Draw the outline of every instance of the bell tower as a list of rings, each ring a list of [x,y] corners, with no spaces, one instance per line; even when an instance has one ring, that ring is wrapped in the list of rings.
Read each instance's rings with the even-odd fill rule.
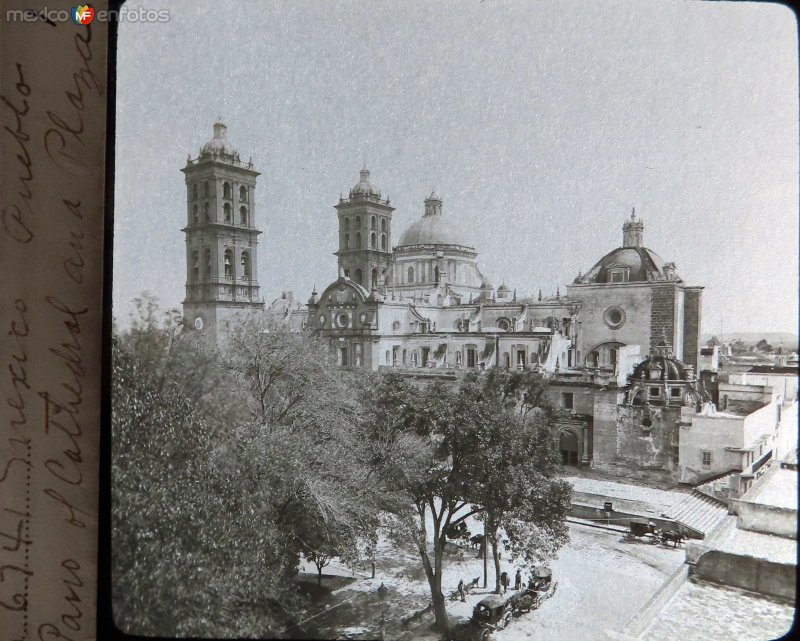
[[[388,198],[383,199],[380,190],[370,182],[370,173],[366,166],[360,171],[360,181],[350,190],[348,198],[341,198],[338,204],[334,206],[338,213],[339,229],[339,248],[337,254],[339,271],[367,289],[382,289],[392,261],[391,226],[393,208]]]
[[[186,296],[183,305],[185,321],[199,330],[206,331],[217,338],[235,322],[251,311],[263,311],[264,305],[260,299],[257,275],[257,250],[259,230],[255,226],[254,194],[258,172],[253,169],[252,162],[242,163],[238,152],[227,138],[227,126],[217,121],[213,126],[213,138],[202,147],[196,160],[189,157],[183,170],[187,191],[187,226],[181,231],[185,232],[187,265]]]

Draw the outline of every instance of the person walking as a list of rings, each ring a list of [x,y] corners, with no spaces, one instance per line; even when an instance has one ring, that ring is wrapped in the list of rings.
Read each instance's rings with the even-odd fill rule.
[[[465,591],[463,579],[461,579],[458,585],[457,591],[460,597],[461,602],[465,602]]]
[[[516,572],[515,579],[514,590],[516,591],[521,589],[522,581],[521,570],[518,568]]]
[[[509,583],[509,578],[507,572],[503,571],[501,575],[500,580],[501,585],[503,589],[503,593],[506,593]]]

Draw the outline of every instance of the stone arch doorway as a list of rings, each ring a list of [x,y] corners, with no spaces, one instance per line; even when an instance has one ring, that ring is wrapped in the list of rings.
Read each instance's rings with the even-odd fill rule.
[[[572,430],[565,430],[560,432],[559,437],[559,449],[562,461],[562,465],[578,466],[579,462],[580,452],[579,446],[580,444],[578,436]]]

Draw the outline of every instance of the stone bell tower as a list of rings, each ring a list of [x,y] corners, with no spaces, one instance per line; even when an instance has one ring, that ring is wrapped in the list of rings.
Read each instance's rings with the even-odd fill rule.
[[[365,167],[360,171],[360,181],[350,190],[348,198],[341,198],[335,207],[338,213],[339,227],[339,248],[337,252],[339,271],[368,290],[382,288],[384,274],[387,273],[392,261],[391,226],[393,208],[388,198],[382,199],[380,190],[371,183],[369,170]]]
[[[259,230],[255,227],[254,193],[258,172],[253,169],[252,162],[242,163],[237,151],[227,138],[227,128],[221,121],[213,124],[213,138],[202,147],[196,160],[189,157],[183,170],[187,191],[187,226],[182,230],[186,235],[187,278],[186,283],[186,297],[183,303],[185,321],[197,329],[217,337],[248,313],[263,311],[264,305],[259,296],[257,273],[257,250]]]

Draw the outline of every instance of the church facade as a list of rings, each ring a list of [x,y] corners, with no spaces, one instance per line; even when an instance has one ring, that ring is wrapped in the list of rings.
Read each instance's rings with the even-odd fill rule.
[[[465,369],[487,367],[540,368],[553,373],[587,368],[626,374],[663,340],[674,347],[676,358],[697,367],[702,287],[687,286],[671,264],[643,245],[644,224],[633,215],[623,223],[622,245],[603,256],[588,273],[578,276],[562,296],[519,297],[505,283],[495,288],[478,267],[478,251],[459,237],[457,221],[447,217],[442,200],[434,193],[425,199],[422,214],[392,245],[392,207],[364,169],[357,184],[335,205],[339,226],[337,254],[339,278],[308,300],[308,326],[329,339],[338,363],[344,366],[443,369]]]
[[[468,372],[493,367],[547,372],[552,400],[566,411],[555,435],[564,463],[673,480],[680,478],[678,431],[697,412],[703,390],[697,379],[702,287],[685,284],[675,266],[644,245],[644,223],[633,214],[623,222],[621,244],[601,257],[593,267],[552,296],[522,296],[504,283],[496,288],[479,267],[479,251],[460,236],[457,218],[449,214],[435,192],[423,201],[419,217],[393,242],[393,206],[362,168],[358,182],[333,207],[338,223],[338,236],[329,239],[337,259],[338,276],[302,304],[286,293],[266,307],[260,298],[257,271],[258,234],[254,205],[257,173],[251,163],[243,163],[227,139],[225,126],[217,122],[212,138],[186,166],[187,204],[186,249],[187,273],[184,317],[188,323],[219,338],[231,324],[252,313],[325,337],[339,366],[395,372],[425,385],[429,380],[454,383]],[[631,395],[638,384],[645,395]]]

